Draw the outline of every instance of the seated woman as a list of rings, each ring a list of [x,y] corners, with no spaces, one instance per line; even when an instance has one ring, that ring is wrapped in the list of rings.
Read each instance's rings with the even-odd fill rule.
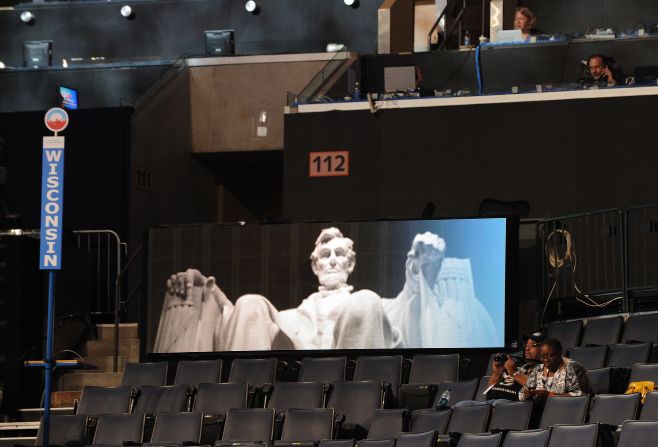
[[[549,396],[580,396],[592,393],[585,369],[577,362],[562,356],[562,346],[559,340],[552,338],[547,338],[542,344],[540,354],[541,363],[530,372],[526,385],[522,389],[519,400],[526,400],[533,399],[542,401]]]
[[[517,7],[516,9],[514,21],[514,29],[521,30],[523,37],[524,41],[529,41],[531,36],[536,34],[536,25],[537,21],[536,17],[532,11],[527,7]]]

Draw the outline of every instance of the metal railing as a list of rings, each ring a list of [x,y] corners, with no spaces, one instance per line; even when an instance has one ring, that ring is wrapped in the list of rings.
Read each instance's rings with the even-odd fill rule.
[[[542,319],[546,313],[554,318],[562,319],[563,315],[576,316],[590,316],[606,313],[627,312],[627,286],[624,211],[615,208],[582,214],[569,215],[541,221],[537,228],[538,245],[542,249],[541,264],[542,279],[540,296],[544,297]]]
[[[95,290],[95,295],[92,299],[92,314],[103,314],[112,313],[114,326],[113,353],[113,372],[118,372],[119,340],[119,330],[121,303],[121,284],[123,275],[125,271],[122,267],[123,257],[127,255],[127,244],[122,242],[118,234],[111,230],[76,230],[72,232],[77,236],[77,248],[94,254],[93,272],[96,277],[92,278]]]

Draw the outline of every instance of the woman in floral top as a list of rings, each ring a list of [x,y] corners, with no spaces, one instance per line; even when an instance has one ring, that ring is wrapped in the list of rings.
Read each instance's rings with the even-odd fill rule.
[[[526,385],[520,392],[520,400],[535,398],[543,399],[550,396],[578,396],[591,394],[591,390],[585,369],[578,362],[562,357],[562,346],[559,340],[552,338],[548,338],[542,344],[540,358],[542,363],[536,366],[530,373]]]

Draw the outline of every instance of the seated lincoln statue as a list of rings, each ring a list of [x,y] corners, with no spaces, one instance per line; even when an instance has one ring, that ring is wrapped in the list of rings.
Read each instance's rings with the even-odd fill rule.
[[[430,232],[416,235],[407,256],[405,284],[396,298],[383,298],[373,291],[365,289],[354,291],[347,279],[357,265],[353,241],[343,235],[339,229],[332,227],[321,231],[310,257],[312,269],[319,282],[318,290],[302,301],[297,308],[278,311],[266,297],[254,294],[243,295],[233,304],[224,294],[213,277],[206,277],[194,268],[172,275],[168,281],[154,352],[178,352],[301,349],[359,349],[498,346],[501,340],[486,309],[475,296],[469,259],[445,258],[445,240]]]

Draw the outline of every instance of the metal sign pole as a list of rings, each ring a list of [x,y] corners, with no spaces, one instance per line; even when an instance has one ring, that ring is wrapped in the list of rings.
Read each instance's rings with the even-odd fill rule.
[[[57,137],[58,133],[67,127],[69,120],[67,112],[60,108],[53,108],[47,112],[44,119],[46,127],[54,133],[53,137],[43,137],[42,174],[40,248],[39,266],[41,270],[48,270],[48,298],[46,340],[46,351],[43,365],[45,369],[44,388],[43,443],[43,447],[50,447],[50,421],[52,376],[54,364],[53,356],[54,304],[55,271],[61,269],[61,257],[63,222],[64,159],[64,137]]]

